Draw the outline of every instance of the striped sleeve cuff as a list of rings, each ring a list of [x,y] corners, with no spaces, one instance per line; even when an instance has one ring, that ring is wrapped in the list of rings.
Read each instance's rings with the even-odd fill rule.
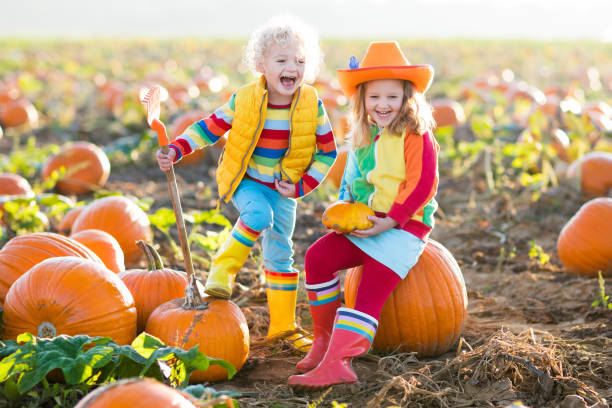
[[[176,146],[172,144],[169,144],[168,147],[169,149],[173,149],[175,152],[175,156],[173,162],[175,163],[179,161],[182,157],[182,154],[179,148]]]

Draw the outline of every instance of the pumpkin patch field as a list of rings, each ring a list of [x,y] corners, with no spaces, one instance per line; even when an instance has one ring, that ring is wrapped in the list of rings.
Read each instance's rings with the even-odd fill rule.
[[[315,392],[295,392],[286,383],[304,354],[280,337],[266,338],[269,320],[261,246],[259,240],[236,279],[230,301],[201,295],[215,253],[231,232],[239,213],[229,204],[218,205],[215,172],[225,139],[178,162],[175,169],[195,275],[186,272],[166,175],[156,165],[157,136],[149,129],[142,97],[153,85],[160,85],[161,117],[172,139],[192,123],[225,103],[238,87],[255,78],[241,61],[243,40],[22,41],[0,40],[0,351],[0,407],[106,407],[157,401],[162,406],[228,407],[610,407],[612,400],[612,48],[611,42],[399,41],[409,60],[434,65],[434,83],[426,95],[438,124],[434,133],[440,146],[438,204],[433,232],[421,259],[385,303],[371,352],[352,361],[360,381]],[[368,210],[347,201],[325,210],[335,202],[349,146],[350,108],[335,78],[335,69],[346,68],[352,55],[360,58],[367,41],[321,40],[325,61],[315,85],[334,130],[339,157],[328,177],[314,192],[299,200],[293,246],[300,275],[297,312],[300,334],[313,332],[304,283],[304,253],[328,228],[349,231],[366,226]],[[362,275],[359,267],[340,273],[343,302],[350,308]]]

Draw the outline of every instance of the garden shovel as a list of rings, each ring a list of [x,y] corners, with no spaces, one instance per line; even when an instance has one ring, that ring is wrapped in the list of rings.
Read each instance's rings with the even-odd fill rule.
[[[172,164],[166,172],[171,199],[175,215],[181,248],[184,260],[185,268],[189,276],[190,282],[186,289],[186,296],[185,298],[187,303],[193,302],[198,303],[190,306],[199,306],[202,302],[197,286],[191,255],[188,242],[179,193]],[[146,106],[147,114],[147,121],[149,125],[157,134],[159,144],[163,152],[167,154],[169,150],[168,146],[169,142],[165,125],[159,120],[160,114],[160,87],[156,85],[148,90],[141,101]]]

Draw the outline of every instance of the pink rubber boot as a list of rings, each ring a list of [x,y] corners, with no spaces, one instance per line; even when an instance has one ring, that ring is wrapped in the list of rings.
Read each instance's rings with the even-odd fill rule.
[[[326,388],[332,385],[343,383],[354,383],[359,379],[352,368],[352,358],[367,353],[370,348],[377,326],[377,320],[366,314],[349,308],[340,308],[337,313],[336,320],[327,351],[319,364],[313,369],[305,374],[291,376],[288,381],[289,385],[298,390],[312,390]]]
[[[332,332],[337,311],[341,304],[340,297],[339,279],[337,277],[331,281],[325,283],[313,285],[305,284],[308,291],[308,296],[314,329],[314,337],[312,345],[307,355],[296,366],[297,373],[305,373],[316,367],[323,358],[327,350]]]

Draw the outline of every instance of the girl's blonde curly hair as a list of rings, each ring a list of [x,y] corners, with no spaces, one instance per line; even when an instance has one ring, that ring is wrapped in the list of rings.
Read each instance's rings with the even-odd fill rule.
[[[296,44],[303,50],[305,61],[305,67],[304,78],[305,82],[313,82],[318,74],[323,59],[323,55],[319,45],[317,33],[310,27],[295,17],[290,15],[284,15],[271,18],[265,25],[259,27],[253,32],[245,49],[243,61],[253,72],[258,72],[257,65],[263,61],[265,52],[271,44],[275,43],[284,47],[291,44]]]

